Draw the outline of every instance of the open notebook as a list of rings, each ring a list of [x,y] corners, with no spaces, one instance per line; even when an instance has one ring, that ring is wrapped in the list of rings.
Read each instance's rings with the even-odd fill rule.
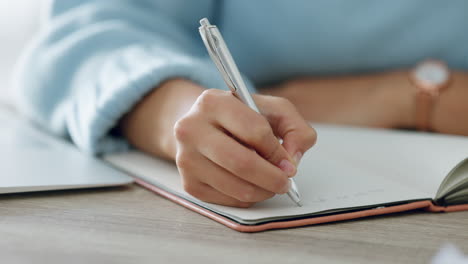
[[[136,181],[146,187],[170,199],[239,231],[250,232],[327,222],[422,208],[431,211],[445,211],[468,210],[468,161],[468,138],[424,133],[319,125],[315,127],[318,133],[318,140],[316,145],[304,155],[295,179],[302,197],[303,207],[298,207],[285,195],[280,195],[247,209],[234,208],[205,203],[189,195],[183,190],[180,177],[175,166],[171,163],[153,158],[138,152],[115,154],[103,158],[108,162],[136,177]]]

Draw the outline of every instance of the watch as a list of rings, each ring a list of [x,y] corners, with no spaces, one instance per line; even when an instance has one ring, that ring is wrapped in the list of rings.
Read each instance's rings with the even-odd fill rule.
[[[415,116],[416,128],[422,131],[431,131],[431,118],[433,109],[441,92],[449,86],[450,80],[450,70],[444,62],[436,60],[426,60],[417,65],[410,73],[410,80],[417,90],[415,98]]]

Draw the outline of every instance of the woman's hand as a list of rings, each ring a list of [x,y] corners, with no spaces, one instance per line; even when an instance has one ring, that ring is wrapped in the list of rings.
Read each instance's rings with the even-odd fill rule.
[[[183,179],[184,189],[196,198],[208,202],[237,207],[248,207],[257,202],[265,200],[277,194],[287,193],[289,187],[289,178],[296,174],[296,165],[302,156],[314,143],[316,139],[315,131],[307,124],[290,102],[285,99],[271,96],[253,95],[262,115],[258,114],[228,92],[214,89],[204,90],[189,81],[175,80],[162,85],[146,98],[127,115],[121,123],[122,131],[132,143],[144,151],[160,156],[175,160],[180,173]],[[192,98],[191,108],[187,111],[189,103]],[[283,139],[283,143],[278,142],[278,138]],[[147,120],[152,116],[152,122]]]
[[[264,115],[261,115],[249,108],[229,92],[214,89],[210,89],[203,92],[187,114],[175,124],[175,134],[178,146],[176,160],[179,171],[183,178],[185,190],[192,195],[204,201],[232,206],[245,207],[272,197],[276,194],[284,194],[290,189],[288,177],[293,177],[296,172],[296,164],[304,152],[315,143],[315,131],[303,120],[291,103],[284,99],[270,96],[255,96],[255,100]],[[278,141],[278,137],[283,139],[283,145]]]

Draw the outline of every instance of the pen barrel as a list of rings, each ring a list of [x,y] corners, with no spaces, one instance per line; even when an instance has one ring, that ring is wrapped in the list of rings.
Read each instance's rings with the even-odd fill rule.
[[[240,72],[221,34],[216,26],[212,25],[206,20],[199,21],[202,25],[199,30],[209,54],[222,76],[226,84],[233,94],[245,104],[256,112],[260,113],[260,112],[253,99],[247,87],[244,82]]]
[[[218,54],[225,63],[222,65],[229,76],[233,76],[226,83],[229,87],[230,83],[235,87],[232,88],[230,87],[234,94],[243,102],[258,113],[260,112],[253,99],[247,87],[244,82],[241,74],[229,50],[218,29],[216,27],[211,30],[217,42]]]

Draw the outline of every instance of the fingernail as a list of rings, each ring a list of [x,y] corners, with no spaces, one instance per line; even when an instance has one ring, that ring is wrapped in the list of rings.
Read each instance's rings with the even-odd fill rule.
[[[281,191],[281,194],[285,194],[285,193],[289,192],[289,191],[291,187],[291,182],[290,180],[286,181],[288,182]]]
[[[299,165],[301,159],[303,154],[301,152],[297,152],[294,156],[294,159],[296,163],[296,166]]]
[[[279,164],[279,168],[285,172],[288,176],[289,177],[290,177],[294,176],[296,169],[294,165],[289,161],[285,159],[283,159]]]

